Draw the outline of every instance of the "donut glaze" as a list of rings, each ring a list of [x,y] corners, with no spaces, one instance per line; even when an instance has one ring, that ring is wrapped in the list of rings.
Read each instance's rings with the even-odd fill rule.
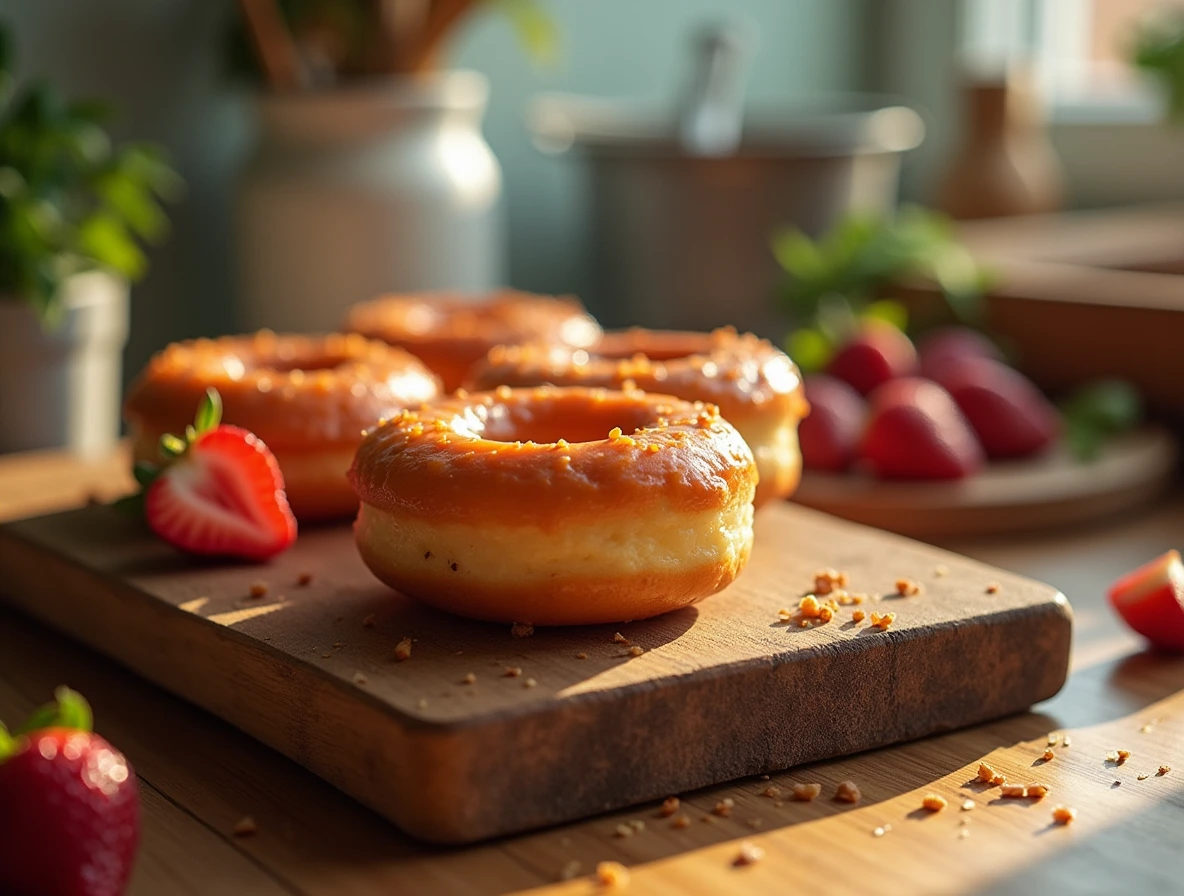
[[[606,335],[591,349],[583,350],[540,344],[495,347],[470,372],[467,385],[478,390],[504,385],[519,387],[548,383],[567,386],[635,387],[651,392],[666,393],[687,400],[714,403],[751,446],[761,475],[755,502],[758,507],[771,499],[788,497],[797,486],[801,472],[801,459],[797,441],[797,423],[808,412],[800,372],[790,359],[766,340],[727,328],[708,333],[635,329]]]
[[[457,614],[487,620],[545,625],[586,624],[646,618],[695,602],[730,584],[747,561],[752,542],[752,504],[757,472],[749,447],[715,407],[632,391],[544,387],[448,397],[396,415],[366,434],[349,475],[362,504],[355,530],[361,556],[376,576],[400,592]]]
[[[387,296],[353,306],[345,323],[348,330],[404,348],[422,360],[442,381],[446,392],[460,388],[469,369],[496,345],[536,342],[579,349],[593,345],[601,335],[600,327],[575,298],[545,296],[505,289],[480,298],[444,293]]]
[[[183,432],[208,387],[217,388],[223,401],[223,422],[249,429],[271,449],[281,468],[290,505],[300,520],[349,516],[357,510],[357,499],[345,475],[364,430],[381,418],[435,397],[439,392],[439,381],[415,358],[404,351],[357,335],[297,336],[262,331],[253,335],[196,340],[172,344],[155,356],[133,384],[124,411],[131,430],[136,460],[156,461],[160,435]]]

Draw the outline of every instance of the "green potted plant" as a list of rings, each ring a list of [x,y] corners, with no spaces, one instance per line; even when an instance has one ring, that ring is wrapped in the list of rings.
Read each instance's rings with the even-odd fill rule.
[[[157,149],[142,144],[115,147],[103,127],[105,108],[93,100],[68,101],[44,81],[17,86],[10,33],[0,24],[0,452],[62,447],[93,457],[113,449],[119,430],[122,351],[128,330],[128,284],[145,274],[147,263],[141,243],[157,241],[167,233],[167,220],[159,200],[177,194],[181,182]]]

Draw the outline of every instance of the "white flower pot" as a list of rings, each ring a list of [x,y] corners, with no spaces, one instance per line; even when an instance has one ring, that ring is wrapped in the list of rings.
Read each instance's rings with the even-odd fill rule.
[[[339,328],[350,305],[388,291],[439,289],[479,291],[503,284],[504,248],[500,208],[501,170],[480,130],[489,88],[487,80],[476,72],[446,72],[418,78],[395,78],[338,89],[259,97],[260,142],[240,182],[237,208],[240,323],[246,330],[262,327],[293,331],[321,331]]]
[[[11,297],[0,298],[0,453],[63,447],[83,457],[98,458],[110,453],[118,442],[120,425],[122,352],[128,336],[128,292],[126,283],[102,272],[90,272],[72,277],[63,285],[64,316],[58,328],[45,329],[27,303]]]

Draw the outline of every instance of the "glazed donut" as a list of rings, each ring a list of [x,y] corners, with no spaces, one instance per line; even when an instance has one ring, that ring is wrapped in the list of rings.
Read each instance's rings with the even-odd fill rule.
[[[544,384],[616,387],[631,384],[646,391],[667,393],[686,400],[713,403],[746,440],[754,453],[760,477],[755,502],[757,507],[770,500],[790,496],[800,480],[801,458],[797,438],[797,424],[808,411],[799,371],[790,359],[766,340],[727,328],[708,333],[697,332],[633,330],[606,334],[593,348],[585,351],[542,345],[495,347],[470,373],[467,384],[473,389],[490,389],[502,384],[517,387]]]
[[[546,387],[447,397],[392,417],[365,435],[349,475],[362,503],[354,532],[362,558],[377,577],[400,592],[455,614],[491,621],[552,625],[620,622],[651,617],[695,602],[722,589],[738,575],[750,554],[756,468],[750,449],[714,407],[642,392]]]
[[[290,506],[301,521],[353,515],[358,501],[345,475],[364,431],[382,417],[433,398],[439,393],[439,381],[416,359],[404,351],[357,335],[291,336],[262,331],[251,336],[204,339],[172,344],[154,357],[132,386],[125,408],[137,460],[157,461],[159,437],[165,432],[182,433],[208,387],[216,387],[223,401],[223,422],[238,425],[256,434],[273,451],[283,474]]]
[[[479,298],[447,293],[387,296],[353,306],[349,313],[345,329],[404,348],[421,359],[442,381],[446,392],[460,387],[468,370],[496,345],[535,342],[578,349],[590,347],[601,335],[600,327],[575,298],[544,296],[504,289]]]

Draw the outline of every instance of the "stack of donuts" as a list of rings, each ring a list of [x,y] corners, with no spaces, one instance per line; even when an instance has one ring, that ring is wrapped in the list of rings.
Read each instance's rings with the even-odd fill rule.
[[[482,297],[434,294],[383,297],[352,308],[343,333],[320,336],[258,334],[172,344],[155,356],[133,386],[125,409],[138,459],[152,459],[160,434],[178,430],[207,387],[220,390],[225,421],[253,431],[276,454],[292,509],[302,522],[356,516],[355,533],[361,557],[379,579],[408,596],[467,617],[546,626],[644,619],[697,601],[722,589],[742,571],[752,547],[754,508],[792,493],[801,474],[796,425],[808,411],[796,365],[767,341],[728,329],[705,333],[634,330],[605,334],[578,301],[505,290]]]

